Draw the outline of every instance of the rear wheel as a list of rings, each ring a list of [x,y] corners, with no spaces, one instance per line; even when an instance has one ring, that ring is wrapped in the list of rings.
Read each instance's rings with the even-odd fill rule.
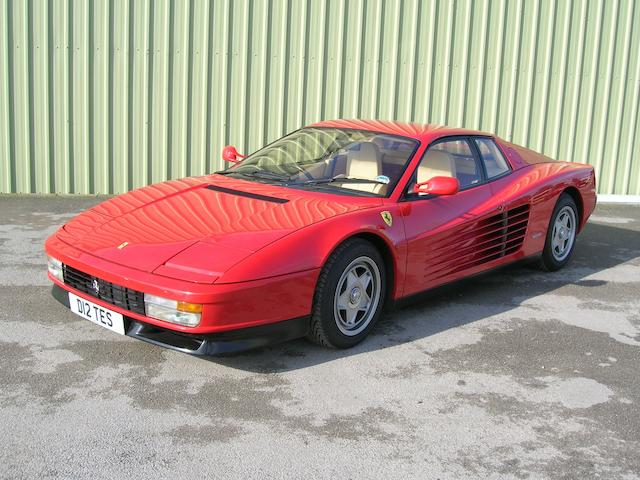
[[[318,344],[335,348],[347,348],[355,345],[366,337],[377,321],[381,313],[386,293],[386,273],[383,259],[377,249],[367,241],[360,239],[351,239],[339,246],[326,263],[320,275],[314,297],[311,327],[308,338]]]
[[[573,251],[578,227],[578,210],[574,200],[569,194],[562,194],[559,199],[554,209],[550,222],[541,261],[542,268],[548,271],[555,271],[565,266],[569,261]]]

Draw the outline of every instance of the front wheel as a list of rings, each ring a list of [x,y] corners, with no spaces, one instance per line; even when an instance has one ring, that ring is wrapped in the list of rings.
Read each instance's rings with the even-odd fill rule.
[[[383,260],[378,250],[370,243],[361,239],[351,239],[339,246],[330,257],[321,272],[314,297],[309,339],[320,345],[335,348],[348,348],[360,342],[367,336],[380,316],[386,294],[386,272]]]
[[[578,210],[574,200],[569,194],[562,194],[559,199],[553,211],[548,229],[544,248],[541,260],[541,265],[544,270],[549,271],[555,271],[565,266],[569,261],[573,251],[578,228]]]

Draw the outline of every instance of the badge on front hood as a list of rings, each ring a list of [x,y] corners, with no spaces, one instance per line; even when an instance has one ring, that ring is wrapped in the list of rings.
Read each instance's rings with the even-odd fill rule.
[[[388,211],[382,211],[380,214],[384,222],[390,227],[392,226],[393,221],[391,213]]]

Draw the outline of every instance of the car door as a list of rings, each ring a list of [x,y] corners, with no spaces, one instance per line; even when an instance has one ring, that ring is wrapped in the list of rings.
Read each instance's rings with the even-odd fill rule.
[[[495,231],[501,228],[493,217],[501,214],[502,206],[495,204],[478,151],[471,137],[448,137],[439,140],[430,145],[418,166],[403,198],[403,210],[407,247],[407,264],[403,296],[411,295],[435,286],[454,280],[482,267],[482,263],[491,259],[496,253],[494,237],[500,234]],[[443,196],[419,195],[412,192],[414,185],[425,181],[434,176],[454,176],[460,181],[460,191],[453,195]]]

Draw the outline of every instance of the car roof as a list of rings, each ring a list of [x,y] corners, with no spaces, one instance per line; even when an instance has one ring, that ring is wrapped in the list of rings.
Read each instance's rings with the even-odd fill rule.
[[[475,130],[457,128],[434,124],[422,124],[416,123],[381,120],[349,119],[339,119],[337,120],[329,120],[323,121],[310,125],[310,127],[339,128],[367,130],[394,135],[398,135],[415,139],[429,142],[436,138],[454,135],[486,135],[493,136],[492,134]]]

